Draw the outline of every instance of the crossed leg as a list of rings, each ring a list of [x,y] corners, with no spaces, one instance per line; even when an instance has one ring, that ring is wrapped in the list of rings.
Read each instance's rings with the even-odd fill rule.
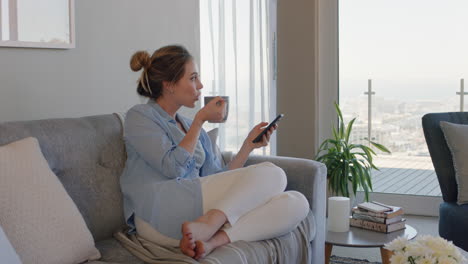
[[[301,221],[305,218],[309,210],[309,206],[304,196],[297,192],[284,192],[286,185],[286,176],[281,169],[270,163],[262,163],[248,167],[201,178],[203,199],[204,215],[192,222],[185,222],[182,226],[182,238],[180,242],[180,247],[183,253],[196,259],[200,259],[208,254],[214,249],[225,244],[239,240],[253,241],[271,238],[289,232]],[[274,223],[265,224],[271,219],[275,219]],[[227,223],[227,227],[221,228]]]

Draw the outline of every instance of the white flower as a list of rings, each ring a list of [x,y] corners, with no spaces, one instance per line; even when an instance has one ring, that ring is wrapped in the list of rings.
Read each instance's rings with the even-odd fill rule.
[[[394,254],[390,257],[390,260],[391,264],[405,264],[410,263],[406,260],[408,260],[408,257],[404,254],[402,252],[398,252]]]
[[[464,257],[456,247],[453,248],[455,249],[453,254],[450,255],[455,258],[457,261],[457,263],[467,263],[467,259]]]
[[[400,237],[395,239],[389,243],[385,244],[385,247],[387,250],[396,251],[394,252],[403,251],[406,246],[406,245],[408,242],[408,241],[407,237]]]
[[[410,241],[405,237],[398,238],[385,245],[385,248],[394,252],[394,254],[390,259],[391,264],[405,264],[409,263],[420,264],[460,264],[464,263],[465,259],[461,254],[457,247],[455,247],[452,243],[440,237],[435,237],[424,235],[422,235],[415,239]]]
[[[433,237],[429,237],[429,238],[424,240],[427,247],[429,247],[433,252],[433,256],[438,257],[450,255],[453,255],[456,250],[456,248],[450,243],[446,240],[440,237],[435,238]]]
[[[418,264],[436,264],[438,260],[433,257],[429,255],[424,255],[426,256],[422,256],[415,260],[415,263]]]
[[[416,240],[406,245],[405,251],[407,254],[407,255],[415,257],[428,255],[432,255],[433,251],[431,248],[427,247],[424,243],[420,243],[420,242]]]
[[[457,262],[454,258],[446,256],[442,256],[438,258],[438,264],[458,264]]]

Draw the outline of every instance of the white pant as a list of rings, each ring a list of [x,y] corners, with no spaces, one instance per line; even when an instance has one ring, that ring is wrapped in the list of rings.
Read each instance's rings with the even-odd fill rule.
[[[267,239],[279,236],[291,231],[308,215],[309,205],[304,195],[295,191],[284,192],[287,182],[286,175],[282,169],[269,162],[265,162],[247,167],[201,178],[204,213],[212,209],[218,209],[225,213],[229,222],[223,229],[232,242],[240,240],[255,241]]]
[[[225,213],[229,223],[222,228],[232,242],[240,240],[255,241],[267,239],[279,236],[291,231],[308,215],[309,205],[306,199],[301,193],[294,191],[284,192],[287,182],[286,175],[282,169],[269,162],[265,162],[247,167],[229,171],[200,178],[202,191],[204,213],[212,209],[218,209]],[[178,241],[163,235],[156,230],[149,224],[135,216],[136,229],[139,235],[148,240],[161,245],[178,246]]]

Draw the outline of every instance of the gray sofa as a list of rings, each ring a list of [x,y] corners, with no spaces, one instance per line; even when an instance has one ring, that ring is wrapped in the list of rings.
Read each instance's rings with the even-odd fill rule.
[[[117,115],[101,115],[88,117],[0,123],[0,146],[16,140],[31,136],[38,139],[43,153],[51,168],[61,181],[83,216],[95,240],[96,244],[102,255],[102,259],[90,263],[143,263],[124,248],[113,237],[113,233],[124,226],[122,199],[119,183],[119,177],[124,167],[126,156],[122,135],[122,125]],[[258,259],[269,259],[268,263],[292,263],[283,257],[295,255],[296,259],[304,259],[300,255],[309,254],[312,263],[324,264],[326,181],[326,169],[323,164],[310,160],[284,157],[262,156],[251,156],[247,165],[265,161],[270,161],[283,168],[288,176],[288,189],[293,189],[299,191],[305,195],[310,203],[311,211],[305,221],[310,227],[309,237],[294,237],[286,235],[273,241],[264,241],[249,243],[245,242],[240,248],[243,257],[247,258],[247,263],[258,263]],[[307,252],[286,252],[297,251],[301,244],[308,243],[311,241],[311,250]],[[222,260],[224,254],[231,254],[221,248],[212,253]],[[258,254],[266,256],[258,258]],[[298,241],[299,246],[293,246]]]

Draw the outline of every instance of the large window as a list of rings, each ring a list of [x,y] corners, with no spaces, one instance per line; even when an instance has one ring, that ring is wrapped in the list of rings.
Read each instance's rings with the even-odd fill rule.
[[[354,142],[360,142],[369,137],[387,146],[393,153],[389,156],[380,156],[376,163],[383,169],[373,175],[374,191],[387,193],[432,196],[440,196],[441,194],[425,142],[421,125],[421,117],[426,113],[435,112],[459,111],[467,108],[463,100],[464,79],[468,78],[468,41],[466,12],[468,11],[468,1],[462,0],[377,0],[339,0],[339,74],[340,104],[347,119],[358,116],[353,137]]]
[[[218,143],[222,150],[237,151],[250,130],[258,123],[262,121],[270,121],[275,114],[275,87],[274,72],[275,12],[276,1],[268,0],[242,0],[236,1],[214,0],[200,0],[201,78],[204,85],[203,95],[226,95],[230,97],[229,117],[226,123],[217,125],[212,124],[211,127],[219,126],[220,134]],[[269,148],[257,150],[257,154],[274,154],[274,139]]]

